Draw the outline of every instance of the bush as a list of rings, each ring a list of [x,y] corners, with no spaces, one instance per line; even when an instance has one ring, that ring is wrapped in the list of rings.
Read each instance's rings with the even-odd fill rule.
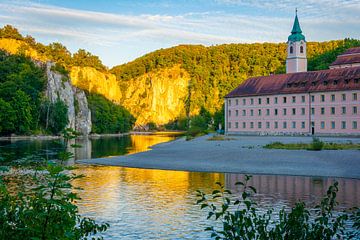
[[[338,183],[336,182],[329,188],[321,203],[313,208],[308,209],[303,202],[298,202],[289,212],[283,208],[279,213],[275,214],[273,209],[268,209],[266,213],[259,213],[256,202],[250,197],[257,191],[254,187],[247,185],[251,177],[246,175],[244,182],[237,182],[236,185],[242,187],[242,192],[239,197],[233,195],[231,191],[224,188],[221,183],[216,183],[219,187],[210,194],[206,194],[201,191],[197,190],[197,203],[202,209],[208,209],[207,219],[214,219],[221,224],[214,226],[209,226],[205,230],[211,232],[211,238],[232,240],[233,239],[271,239],[275,240],[286,239],[304,239],[308,240],[329,239],[351,239],[360,237],[360,210],[356,209],[350,213],[341,213],[337,214],[334,210],[337,204],[336,199],[336,195],[338,191]],[[345,224],[350,218],[354,224]]]
[[[318,151],[322,150],[324,146],[324,142],[323,142],[317,138],[314,137],[312,143],[310,144],[310,148],[308,150]]]

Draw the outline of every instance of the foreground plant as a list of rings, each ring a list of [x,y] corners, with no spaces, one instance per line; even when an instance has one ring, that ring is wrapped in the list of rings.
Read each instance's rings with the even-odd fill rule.
[[[358,239],[360,236],[360,213],[359,209],[354,209],[349,213],[336,213],[335,208],[337,204],[336,199],[336,195],[338,191],[338,184],[336,181],[328,190],[326,196],[322,199],[321,203],[314,208],[308,209],[303,202],[298,202],[290,211],[284,208],[275,214],[273,209],[269,209],[264,213],[260,213],[257,209],[257,203],[250,197],[257,191],[254,187],[247,185],[251,177],[246,175],[244,182],[238,182],[234,185],[242,186],[242,192],[240,196],[236,196],[229,190],[224,188],[222,184],[217,182],[218,188],[210,194],[206,194],[201,191],[197,190],[197,204],[203,209],[208,209],[208,214],[207,219],[214,219],[219,225],[207,227],[205,230],[210,232],[212,238],[219,239],[260,239],[272,239],[276,240],[281,239],[302,239],[306,240],[331,239]],[[349,220],[353,223],[350,227],[345,222]]]
[[[93,237],[98,233],[106,231],[109,226],[107,223],[103,224],[97,224],[93,219],[82,217],[79,213],[78,208],[74,203],[80,199],[71,183],[75,179],[83,177],[82,175],[76,175],[70,172],[75,167],[66,167],[62,164],[74,155],[66,151],[69,141],[77,136],[76,132],[68,128],[64,133],[64,150],[59,153],[58,162],[51,162],[50,160],[38,175],[36,170],[29,171],[32,176],[32,182],[24,187],[25,189],[15,194],[9,193],[8,186],[12,181],[6,181],[3,176],[0,179],[0,239],[85,239],[90,236],[93,239],[102,239],[102,237]],[[77,147],[75,144],[71,146]]]

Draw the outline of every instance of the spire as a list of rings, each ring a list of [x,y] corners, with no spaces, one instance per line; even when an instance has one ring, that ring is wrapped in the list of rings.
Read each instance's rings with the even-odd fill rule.
[[[293,27],[291,33],[292,34],[288,37],[288,41],[297,41],[304,40],[305,42],[305,38],[300,27],[300,26],[297,14],[297,7],[296,9],[295,19],[294,22]]]

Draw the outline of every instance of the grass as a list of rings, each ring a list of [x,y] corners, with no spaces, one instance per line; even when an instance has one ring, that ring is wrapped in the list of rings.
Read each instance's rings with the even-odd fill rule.
[[[311,143],[290,143],[286,144],[281,142],[273,142],[264,146],[264,148],[269,149],[277,149],[296,150],[310,150],[314,151],[327,150],[360,150],[360,144],[356,143],[349,142],[345,143],[333,143],[323,142],[316,138],[315,137]]]
[[[235,140],[235,138],[231,138],[221,135],[214,135],[207,139],[209,141],[224,141]]]

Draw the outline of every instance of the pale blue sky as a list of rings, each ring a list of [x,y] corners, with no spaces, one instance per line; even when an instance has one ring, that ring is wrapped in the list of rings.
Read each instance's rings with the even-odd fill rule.
[[[175,1],[165,0],[154,1],[150,0],[110,0],[106,1],[76,0],[0,0],[0,26],[11,24],[18,28],[23,35],[29,34],[33,36],[40,42],[47,44],[51,42],[62,42],[72,53],[82,47],[100,57],[105,65],[110,67],[133,60],[138,57],[155,50],[181,44],[202,44],[207,46],[225,43],[279,42],[285,42],[291,30],[294,17],[294,9],[298,7],[298,15],[302,29],[308,41],[324,41],[348,37],[360,39],[360,0],[304,0],[300,1],[252,0],[179,0]]]

